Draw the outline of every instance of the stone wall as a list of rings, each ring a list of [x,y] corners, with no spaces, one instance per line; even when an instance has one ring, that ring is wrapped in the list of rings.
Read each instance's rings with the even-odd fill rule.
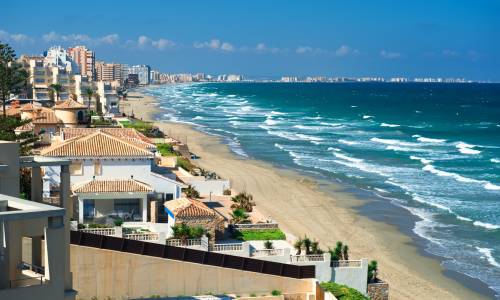
[[[367,293],[371,300],[388,300],[389,298],[389,284],[385,282],[380,282],[376,283],[372,283],[368,284],[367,289]]]
[[[189,226],[192,227],[200,226],[207,230],[212,240],[214,238],[219,239],[223,238],[224,230],[224,221],[221,217],[213,216],[214,217],[200,218],[186,218],[178,217],[174,220],[176,224],[184,223]]]

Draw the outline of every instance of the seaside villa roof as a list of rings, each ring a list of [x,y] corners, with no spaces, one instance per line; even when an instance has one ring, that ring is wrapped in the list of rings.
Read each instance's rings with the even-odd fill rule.
[[[183,198],[172,200],[165,202],[164,206],[176,217],[187,218],[197,218],[201,217],[216,218],[216,217],[220,218],[215,212],[203,203],[197,200]]]
[[[56,157],[79,158],[118,158],[153,158],[153,154],[149,151],[133,143],[119,138],[99,130],[98,130],[92,134],[71,138],[41,151],[41,156]]]
[[[62,128],[61,131],[61,136],[62,140],[68,140],[77,137],[85,136],[96,132],[100,130],[105,133],[113,136],[127,141],[135,144],[143,148],[151,150],[152,149],[156,149],[156,145],[147,137],[135,129],[131,128]]]
[[[33,124],[62,124],[62,121],[56,117],[55,113],[52,109],[43,107],[41,108],[36,108],[34,111],[33,119],[32,120]]]
[[[132,179],[116,179],[114,180],[93,180],[80,184],[72,189],[74,193],[124,193],[129,192],[144,193],[148,193],[153,191],[152,187],[145,183]]]
[[[69,110],[76,109],[87,109],[87,106],[84,105],[72,99],[68,99],[68,100],[58,102],[54,107],[54,109],[65,109]]]

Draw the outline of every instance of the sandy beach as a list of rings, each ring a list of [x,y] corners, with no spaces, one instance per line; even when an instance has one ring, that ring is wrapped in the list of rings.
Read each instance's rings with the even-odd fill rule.
[[[206,169],[212,170],[221,176],[230,180],[233,188],[239,191],[247,191],[253,195],[258,207],[259,211],[277,221],[284,230],[296,236],[307,236],[320,240],[323,249],[334,246],[336,242],[340,240],[348,244],[350,249],[350,257],[354,259],[365,258],[378,260],[379,270],[379,277],[390,283],[390,299],[486,299],[486,297],[467,288],[452,278],[445,276],[438,260],[420,254],[411,237],[400,232],[397,227],[372,220],[357,213],[355,208],[364,204],[363,200],[357,198],[352,194],[345,192],[345,187],[332,183],[328,184],[327,190],[318,188],[319,183],[313,178],[288,170],[281,169],[265,162],[249,159],[242,159],[231,152],[218,138],[195,130],[188,125],[166,122],[156,122],[157,126],[171,136],[187,143],[191,151],[201,157],[195,163]],[[121,102],[122,111],[128,114],[134,113],[137,118],[152,120],[155,113],[159,112],[155,99],[132,91],[127,100]]]

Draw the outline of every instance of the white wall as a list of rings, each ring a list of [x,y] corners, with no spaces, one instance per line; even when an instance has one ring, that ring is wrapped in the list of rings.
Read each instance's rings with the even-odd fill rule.
[[[361,267],[338,267],[332,268],[332,281],[339,284],[343,284],[353,288],[359,291],[364,294],[368,293],[367,292],[367,285],[368,259],[361,259]]]
[[[230,184],[229,180],[206,180],[202,179],[201,181],[198,177],[193,177],[193,179],[189,178],[184,178],[186,183],[190,185],[196,189],[202,196],[206,196],[210,194],[219,196],[223,195],[223,191],[230,188]]]

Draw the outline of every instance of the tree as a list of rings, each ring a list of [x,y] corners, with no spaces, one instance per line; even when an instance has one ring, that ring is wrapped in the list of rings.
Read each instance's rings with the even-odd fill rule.
[[[368,265],[368,276],[367,281],[368,283],[375,282],[379,279],[377,278],[378,272],[378,264],[376,260],[372,260]]]
[[[102,115],[102,108],[100,100],[100,97],[98,93],[94,93],[94,97],[96,101],[95,103],[96,109],[97,110],[95,110],[98,115]]]
[[[253,197],[252,195],[245,192],[242,192],[231,198],[231,200],[235,203],[230,207],[234,209],[240,208],[243,209],[247,212],[252,212],[253,208],[254,205],[255,207],[255,202],[253,201]]]
[[[49,87],[54,94],[55,96],[55,100],[58,101],[60,100],[60,93],[63,89],[62,85],[58,84],[60,83],[54,83],[56,84],[51,84]]]
[[[264,243],[264,248],[268,250],[274,249],[274,246],[272,241],[268,240],[267,239]]]
[[[84,93],[88,98],[88,108],[89,112],[91,108],[91,101],[93,94],[94,96],[94,91],[91,87],[87,87],[84,89]]]
[[[15,133],[15,129],[19,127],[30,123],[32,121],[28,119],[23,120],[13,117],[0,117],[0,140],[11,141],[17,141],[20,145],[20,155],[26,155],[30,154],[33,145],[38,139],[33,133],[28,131],[17,134]]]
[[[349,260],[349,257],[348,252],[349,248],[348,245],[344,245],[342,249],[343,259],[344,260]]]
[[[311,254],[323,254],[323,250],[319,247],[319,242],[315,240],[311,243]]]
[[[303,241],[302,239],[298,239],[294,244],[294,247],[297,251],[296,255],[301,255],[302,250],[303,246]]]
[[[306,235],[304,239],[303,238],[303,243],[306,254],[307,255],[311,254],[311,248],[312,242]]]
[[[248,214],[242,209],[236,209],[229,215],[231,215],[233,224],[246,223],[248,222]]]
[[[339,240],[336,244],[336,246],[334,249],[330,249],[329,251],[331,256],[331,260],[333,261],[337,261],[342,260],[342,255],[343,243],[340,241]]]
[[[199,192],[194,188],[190,185],[184,190],[184,192],[188,198],[191,198],[196,199],[200,197]]]
[[[6,103],[9,99],[11,94],[19,93],[24,86],[25,88],[28,74],[22,67],[22,66],[15,61],[16,57],[15,51],[8,44],[4,44],[0,42],[0,99],[2,100],[3,112],[3,117],[6,117]]]
[[[189,226],[188,225],[184,223],[179,223],[181,224],[175,224],[172,228],[173,233],[173,237],[177,239],[180,239],[182,244],[185,245],[190,237],[191,230]]]

